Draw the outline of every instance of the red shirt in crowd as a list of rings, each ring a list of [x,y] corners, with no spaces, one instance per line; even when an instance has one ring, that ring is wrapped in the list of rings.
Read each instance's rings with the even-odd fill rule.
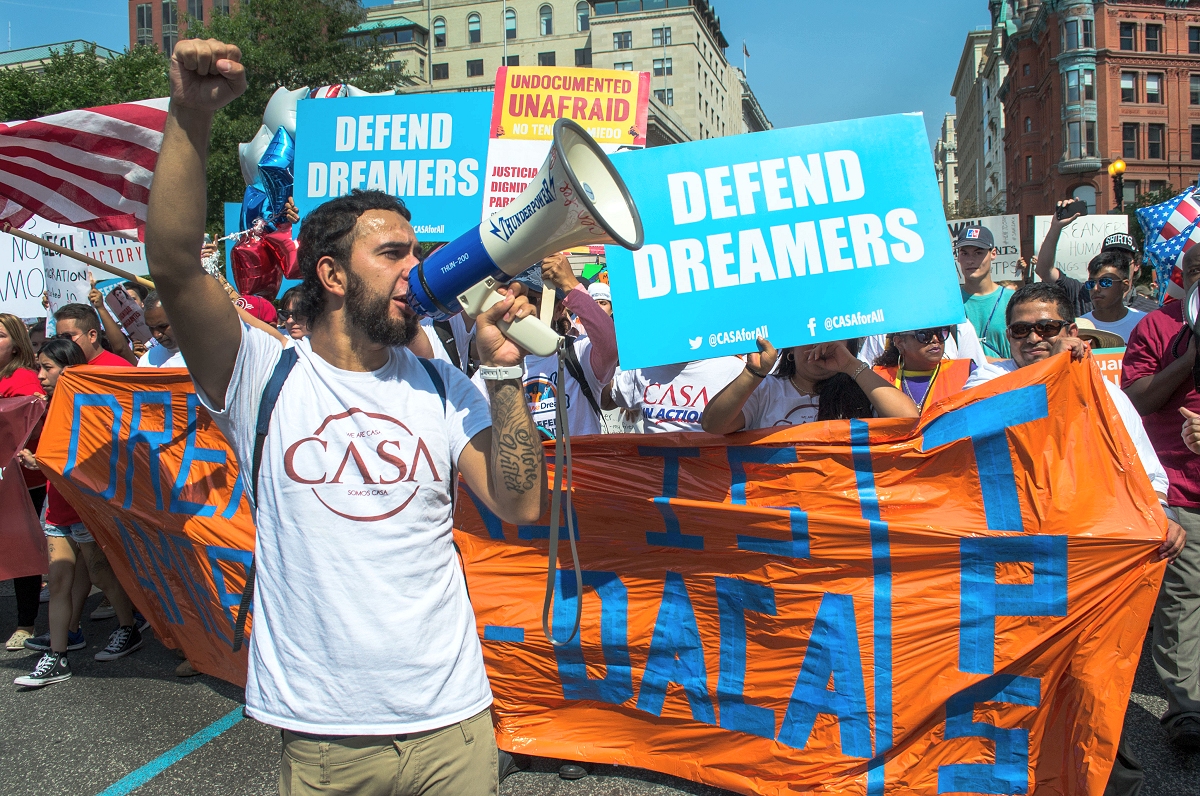
[[[1181,437],[1183,419],[1178,410],[1181,405],[1200,413],[1200,398],[1190,376],[1184,379],[1174,393],[1159,410],[1143,417],[1143,425],[1168,476],[1170,484],[1168,499],[1169,505],[1195,509],[1200,508],[1200,458],[1188,450]],[[1122,387],[1126,388],[1134,381],[1160,372],[1186,352],[1190,339],[1190,333],[1179,336],[1184,327],[1181,302],[1172,302],[1148,314],[1130,334],[1122,366]]]
[[[27,368],[18,368],[10,375],[0,380],[0,398],[40,395],[44,395],[44,391],[35,372]],[[40,470],[31,470],[21,467],[22,472],[27,488],[34,488],[39,487],[46,483],[46,478]],[[26,447],[32,451],[36,451],[42,425],[40,421],[35,430],[28,441]]]
[[[102,350],[94,359],[90,360],[88,364],[92,366],[115,367],[135,367],[135,365],[120,357],[106,350]]]

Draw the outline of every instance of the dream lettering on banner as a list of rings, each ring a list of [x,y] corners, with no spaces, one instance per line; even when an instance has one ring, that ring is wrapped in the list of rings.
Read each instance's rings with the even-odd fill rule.
[[[1145,629],[1165,565],[1155,560],[1166,522],[1095,365],[1058,356],[942,402],[921,420],[840,421],[723,437],[700,434],[576,438],[574,506],[585,590],[577,594],[569,560],[560,560],[552,614],[555,633],[564,638],[582,599],[582,629],[566,646],[553,648],[542,634],[540,615],[549,530],[547,518],[528,526],[505,525],[465,488],[460,492],[456,533],[493,691],[498,743],[509,751],[654,769],[743,793],[781,794],[800,789],[852,794],[1031,793],[1097,794],[1108,778]],[[58,384],[38,457],[110,556],[114,570],[161,635],[182,648],[199,670],[244,683],[246,657],[231,652],[232,621],[253,547],[253,527],[229,448],[198,403],[183,370],[113,376],[70,370]],[[371,474],[346,468],[347,488]],[[1086,460],[1087,484],[1074,477]]]

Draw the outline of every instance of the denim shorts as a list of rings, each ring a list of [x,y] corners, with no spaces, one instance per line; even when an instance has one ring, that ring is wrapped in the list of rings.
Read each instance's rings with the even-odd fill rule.
[[[51,537],[55,537],[70,538],[78,544],[89,543],[94,543],[95,540],[82,522],[69,525],[55,525],[47,523],[43,523],[43,529],[46,536]]]

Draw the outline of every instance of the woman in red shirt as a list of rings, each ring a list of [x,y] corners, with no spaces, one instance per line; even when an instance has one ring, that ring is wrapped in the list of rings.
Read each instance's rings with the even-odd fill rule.
[[[38,395],[45,397],[37,376],[35,358],[31,341],[24,323],[14,315],[0,312],[0,398]],[[6,649],[11,652],[23,649],[25,640],[32,637],[39,608],[39,597],[42,580],[41,574],[13,579],[17,608],[17,628],[7,640]],[[40,513],[45,496],[46,477],[39,471],[22,470],[36,512]],[[37,438],[41,428],[40,424],[29,441],[29,447],[36,448]]]
[[[112,634],[105,649],[95,655],[97,661],[115,660],[139,648],[143,642],[130,600],[118,582],[104,555],[73,508],[51,484],[47,484],[47,507],[44,527],[49,551],[50,567],[50,633],[27,641],[25,647],[44,651],[32,674],[14,679],[16,685],[36,688],[70,678],[71,672],[67,659],[68,650],[85,648],[86,644],[78,627],[88,588],[76,589],[75,562],[80,555],[86,563],[92,580],[108,597],[121,624]],[[38,356],[38,378],[46,394],[52,395],[60,375],[67,367],[88,364],[82,349],[71,340],[55,339],[45,343]],[[36,468],[38,463],[26,448],[19,454],[23,467]]]

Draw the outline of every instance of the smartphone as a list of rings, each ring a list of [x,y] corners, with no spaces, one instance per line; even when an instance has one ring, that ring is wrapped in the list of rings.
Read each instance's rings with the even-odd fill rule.
[[[1067,205],[1058,207],[1057,214],[1057,219],[1065,219],[1077,214],[1082,215],[1087,215],[1087,204],[1085,200],[1081,199],[1077,199]]]

